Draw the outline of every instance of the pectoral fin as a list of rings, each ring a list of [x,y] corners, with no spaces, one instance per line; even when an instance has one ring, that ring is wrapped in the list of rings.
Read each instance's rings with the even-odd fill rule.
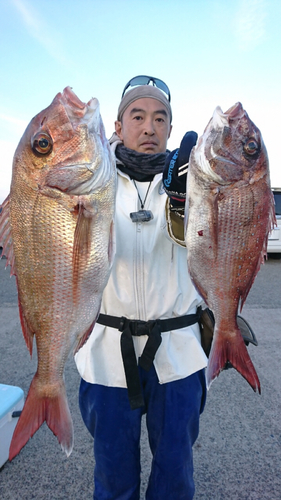
[[[109,266],[111,270],[116,250],[115,232],[114,221],[111,222],[110,230],[108,248],[108,256]]]
[[[86,266],[91,249],[91,233],[92,217],[86,216],[85,215],[86,210],[83,204],[80,204],[78,210],[78,214],[74,237],[73,252],[72,264],[73,272],[73,285],[74,295],[77,290],[78,286],[79,277],[82,272],[83,268]]]

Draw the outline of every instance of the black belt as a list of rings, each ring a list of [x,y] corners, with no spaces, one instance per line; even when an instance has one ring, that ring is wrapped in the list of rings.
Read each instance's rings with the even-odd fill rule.
[[[199,321],[200,314],[199,311],[197,313],[173,318],[152,320],[146,322],[139,320],[130,320],[124,317],[117,317],[104,314],[100,314],[98,318],[97,323],[117,329],[122,332],[120,341],[121,343],[121,350],[129,396],[130,405],[133,410],[144,406],[144,402],[141,387],[137,363],[132,336],[138,336],[147,335],[148,339],[145,346],[142,354],[139,360],[139,364],[144,370],[149,371],[153,363],[156,352],[162,341],[161,333],[186,327],[194,324]]]

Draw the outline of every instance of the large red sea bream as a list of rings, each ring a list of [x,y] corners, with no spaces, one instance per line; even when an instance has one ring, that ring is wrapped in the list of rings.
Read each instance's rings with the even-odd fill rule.
[[[115,164],[106,139],[97,99],[92,99],[84,105],[68,86],[62,93],[57,94],[50,106],[33,118],[26,130],[14,155],[13,170],[10,194],[3,204],[0,219],[0,243],[11,267],[11,272],[16,275],[20,316],[23,333],[28,348],[31,354],[33,339],[35,335],[38,355],[38,366],[12,439],[9,458],[13,459],[45,420],[68,456],[73,446],[73,426],[68,406],[63,376],[65,362],[71,350],[77,351],[87,339],[94,325],[99,312],[102,293],[108,279],[114,253],[114,237],[113,224],[115,197]]]
[[[215,319],[215,330],[206,374],[208,387],[229,361],[249,383],[255,391],[260,391],[260,383],[237,324],[238,306],[242,307],[266,254],[268,234],[275,222],[274,201],[270,186],[268,157],[260,131],[249,118],[241,104],[237,103],[224,113],[217,106],[212,118],[191,154],[187,185],[187,217],[186,242],[188,250],[188,267],[194,284],[209,308],[213,311]]]

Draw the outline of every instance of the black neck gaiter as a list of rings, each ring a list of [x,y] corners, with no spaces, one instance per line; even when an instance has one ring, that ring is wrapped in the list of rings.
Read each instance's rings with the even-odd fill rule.
[[[169,152],[153,154],[141,153],[135,151],[131,149],[127,148],[122,144],[119,144],[116,148],[115,154],[118,160],[119,160],[123,163],[117,165],[118,169],[127,174],[131,178],[135,180],[144,182],[151,181],[156,174],[163,172],[164,167],[166,158]]]

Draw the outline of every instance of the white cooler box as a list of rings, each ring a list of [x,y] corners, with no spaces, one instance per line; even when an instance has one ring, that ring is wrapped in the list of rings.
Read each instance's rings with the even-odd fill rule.
[[[18,421],[18,417],[16,412],[20,412],[22,410],[24,403],[24,393],[22,389],[18,387],[0,384],[0,469],[8,459],[9,453],[9,449],[13,433],[16,425]]]

